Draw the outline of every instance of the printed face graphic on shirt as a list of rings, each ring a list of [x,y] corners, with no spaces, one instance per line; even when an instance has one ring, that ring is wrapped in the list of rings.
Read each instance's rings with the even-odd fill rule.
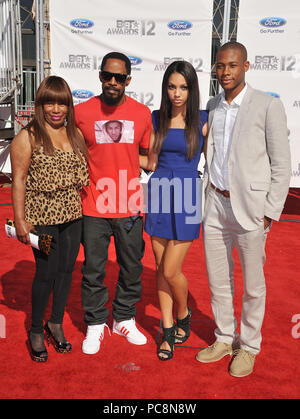
[[[122,135],[123,127],[123,123],[120,121],[109,121],[105,123],[105,129],[107,133],[114,143],[116,142],[120,142]]]
[[[95,121],[95,133],[96,143],[100,144],[107,143],[134,143],[134,121],[118,120],[109,120],[107,121]]]

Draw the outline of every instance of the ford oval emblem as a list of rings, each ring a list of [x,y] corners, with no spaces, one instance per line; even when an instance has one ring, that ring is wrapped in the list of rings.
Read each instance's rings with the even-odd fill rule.
[[[73,98],[74,97],[78,99],[88,99],[94,96],[94,93],[92,91],[80,89],[79,89],[72,91]]]
[[[191,28],[192,27],[192,23],[188,21],[182,20],[174,20],[168,23],[168,27],[173,30],[187,30]]]
[[[128,56],[128,57],[130,60],[131,61],[131,65],[137,65],[142,63],[142,59],[138,57],[132,56]]]
[[[82,18],[75,18],[77,19],[73,19],[69,24],[78,29],[84,29],[91,28],[93,25],[94,27],[94,22],[88,19]]]
[[[266,27],[270,27],[274,28],[275,27],[279,27],[284,25],[288,22],[284,19],[279,17],[267,17],[265,18],[260,20],[259,22],[262,26]]]

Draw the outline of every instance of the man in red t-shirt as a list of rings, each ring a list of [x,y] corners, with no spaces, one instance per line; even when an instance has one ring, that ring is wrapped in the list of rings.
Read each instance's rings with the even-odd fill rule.
[[[83,220],[83,240],[85,259],[83,266],[82,291],[82,302],[85,313],[84,319],[88,326],[87,334],[82,346],[83,352],[87,354],[98,353],[103,336],[109,311],[105,306],[108,300],[108,290],[104,284],[105,270],[108,254],[108,247],[112,236],[114,237],[117,259],[120,269],[113,305],[113,332],[124,336],[131,343],[143,346],[148,340],[135,326],[136,302],[140,300],[142,288],[141,281],[142,264],[141,262],[144,252],[142,209],[142,188],[138,181],[139,173],[139,154],[144,154],[148,152],[151,127],[151,112],[146,106],[125,95],[125,88],[130,83],[131,63],[127,56],[117,52],[111,52],[103,58],[99,77],[102,84],[102,94],[76,106],[75,111],[76,124],[85,137],[89,153],[89,169],[90,185],[84,188],[82,194]]]

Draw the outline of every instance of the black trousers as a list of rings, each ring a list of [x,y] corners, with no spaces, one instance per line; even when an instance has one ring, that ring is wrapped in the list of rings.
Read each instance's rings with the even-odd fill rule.
[[[112,235],[114,237],[117,260],[120,270],[113,303],[113,308],[112,313],[115,320],[120,321],[127,320],[135,316],[136,312],[135,303],[140,300],[142,291],[141,275],[143,267],[141,260],[144,254],[143,227],[143,221],[142,217],[106,218],[83,216],[83,242],[85,255],[85,259],[82,269],[83,276],[82,281],[82,305],[85,312],[84,320],[88,325],[92,325],[105,323],[110,311],[105,306],[108,300],[108,290],[104,283],[105,273],[105,266],[108,256],[108,249]]]
[[[34,333],[43,333],[43,322],[45,311],[47,307],[51,293],[53,291],[53,302],[50,322],[62,324],[67,300],[69,293],[72,280],[72,275],[74,267],[79,250],[82,231],[82,219],[79,219],[59,225],[41,226],[34,226],[39,234],[44,233],[53,236],[53,247],[51,244],[51,249],[48,256],[37,249],[33,249],[36,265],[36,271],[32,287],[32,324],[31,331]]]

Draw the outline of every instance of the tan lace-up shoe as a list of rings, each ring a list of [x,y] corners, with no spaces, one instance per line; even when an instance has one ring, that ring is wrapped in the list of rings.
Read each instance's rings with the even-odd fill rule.
[[[248,351],[243,349],[239,349],[239,350],[234,351],[232,360],[229,369],[230,376],[231,375],[235,377],[244,377],[252,373],[254,367],[255,359],[255,355]]]
[[[203,350],[199,351],[197,355],[196,354],[196,359],[200,362],[204,363],[208,363],[215,362],[221,360],[224,356],[233,354],[232,353],[232,345],[224,343],[219,341],[215,341],[214,344]]]

